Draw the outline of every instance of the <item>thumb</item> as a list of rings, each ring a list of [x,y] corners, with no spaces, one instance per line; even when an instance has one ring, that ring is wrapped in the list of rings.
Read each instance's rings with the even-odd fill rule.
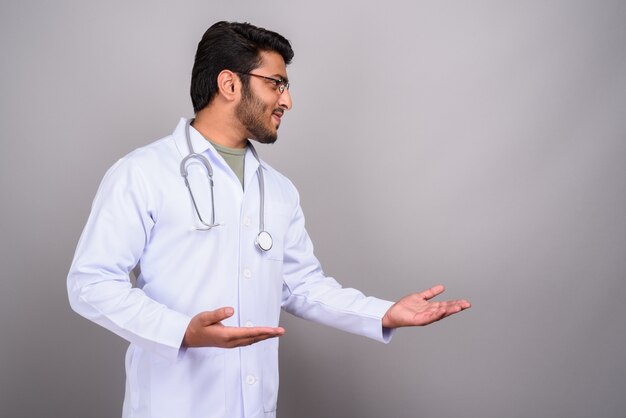
[[[429,300],[442,293],[445,291],[445,287],[442,285],[436,285],[422,292],[418,293],[419,296],[427,300]]]
[[[213,311],[207,311],[203,312],[199,315],[201,322],[203,326],[209,326],[221,322],[221,321],[230,317],[234,314],[234,309],[231,307],[223,307]]]

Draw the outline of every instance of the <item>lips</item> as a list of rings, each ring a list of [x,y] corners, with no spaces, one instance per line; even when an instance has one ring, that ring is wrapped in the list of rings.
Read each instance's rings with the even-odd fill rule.
[[[283,116],[284,112],[282,109],[277,109],[273,111],[272,116],[276,118],[276,121],[280,124],[281,117]]]

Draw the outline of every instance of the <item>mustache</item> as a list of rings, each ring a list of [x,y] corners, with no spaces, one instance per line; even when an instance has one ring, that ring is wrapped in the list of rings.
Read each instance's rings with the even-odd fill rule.
[[[273,110],[274,115],[275,114],[279,114],[277,115],[282,116],[284,113],[284,109],[280,108],[277,108]]]

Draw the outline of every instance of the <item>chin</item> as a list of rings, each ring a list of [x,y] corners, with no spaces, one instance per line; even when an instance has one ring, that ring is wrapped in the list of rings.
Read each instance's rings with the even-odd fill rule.
[[[260,132],[256,132],[258,133],[249,137],[260,143],[267,144],[271,144],[276,142],[278,137],[278,135],[277,130],[268,130]]]
[[[275,134],[274,136],[257,138],[253,138],[258,142],[264,144],[272,144],[276,142],[277,141],[277,137]]]

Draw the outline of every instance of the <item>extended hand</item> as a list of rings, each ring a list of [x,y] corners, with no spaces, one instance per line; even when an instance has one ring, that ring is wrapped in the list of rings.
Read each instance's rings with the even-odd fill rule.
[[[468,301],[463,299],[438,302],[428,301],[432,298],[442,293],[445,289],[443,285],[437,285],[427,290],[419,293],[407,295],[391,306],[384,316],[382,322],[383,327],[392,328],[411,326],[424,326],[461,311],[470,307],[471,305]]]
[[[266,339],[284,335],[285,330],[281,327],[227,327],[222,324],[221,321],[233,315],[235,310],[229,306],[212,311],[208,311],[202,312],[193,317],[188,326],[183,341],[183,346],[190,347],[212,347],[231,348],[250,345]]]

